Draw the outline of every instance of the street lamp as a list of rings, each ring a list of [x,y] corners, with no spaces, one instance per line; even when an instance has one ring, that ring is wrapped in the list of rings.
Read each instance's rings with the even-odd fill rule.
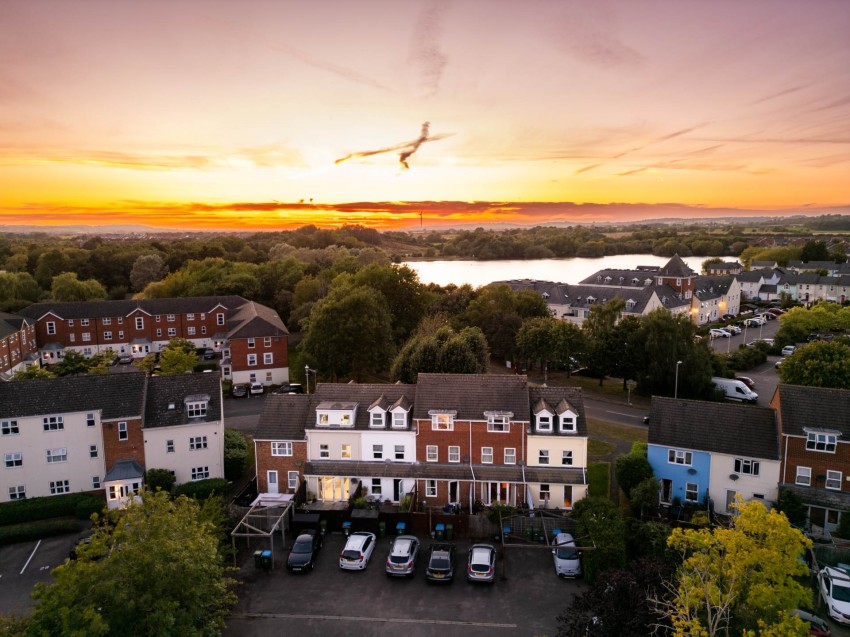
[[[309,377],[310,373],[313,373],[315,379],[317,370],[309,368],[309,366],[305,365],[304,369],[305,373],[306,395],[310,393],[309,388]]]
[[[683,363],[680,359],[676,364],[675,379],[674,394],[674,398],[677,398],[678,390],[678,382],[679,366]]]
[[[627,391],[628,389],[627,396],[627,405],[631,405],[630,397],[630,393],[634,382],[635,381],[629,380],[627,382]]]

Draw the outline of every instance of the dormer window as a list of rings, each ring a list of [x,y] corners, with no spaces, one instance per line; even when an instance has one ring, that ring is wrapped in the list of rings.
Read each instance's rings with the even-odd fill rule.
[[[382,409],[377,409],[371,412],[370,423],[370,427],[375,428],[383,428],[385,425],[385,413]]]
[[[835,453],[837,445],[837,435],[833,433],[817,432],[808,432],[807,435],[806,449],[812,451]]]
[[[345,414],[341,414],[340,419],[340,425],[343,426],[350,426],[351,424],[351,415],[346,413]]]
[[[547,412],[545,412],[537,415],[537,431],[542,432],[552,432],[552,415]]]
[[[455,412],[450,413],[442,412],[444,413],[431,412],[432,422],[432,430],[437,431],[453,431],[453,420]]]
[[[325,413],[321,414],[317,414],[317,425],[320,426],[328,426],[329,424],[329,415]]]
[[[509,433],[510,429],[510,419],[513,414],[503,413],[486,413],[488,420],[488,432],[496,432]]]
[[[561,415],[560,418],[560,431],[567,433],[574,433],[576,430],[576,419],[575,415],[571,411]]]
[[[392,427],[398,429],[403,429],[407,427],[407,412],[400,410],[392,413]]]
[[[357,403],[353,402],[335,402],[327,401],[319,404],[316,409],[316,422],[318,427],[342,427],[349,428],[353,427],[356,420]],[[372,420],[371,414],[369,420],[371,426]]]
[[[206,417],[209,403],[209,398],[205,396],[192,396],[185,399],[185,409],[188,418],[199,418]]]

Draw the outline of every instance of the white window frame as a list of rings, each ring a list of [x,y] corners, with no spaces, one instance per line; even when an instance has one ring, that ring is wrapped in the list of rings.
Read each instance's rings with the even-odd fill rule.
[[[373,460],[384,460],[383,451],[383,444],[372,444],[372,456]]]
[[[481,464],[493,464],[493,447],[485,446],[481,448]]]
[[[104,331],[103,334],[103,340],[112,340],[112,332],[110,331]]]
[[[97,445],[90,445],[90,458],[98,458],[99,455],[99,451]]]
[[[54,431],[59,431],[64,430],[64,420],[63,416],[51,416],[43,418],[43,430],[47,432]]]
[[[191,480],[196,481],[208,479],[210,475],[209,468],[208,466],[203,466],[199,467],[191,467]]]
[[[216,324],[219,326],[224,326],[225,324],[225,317],[224,313],[217,313],[216,316]]]
[[[510,433],[510,417],[501,413],[500,415],[492,415],[488,416],[487,431],[491,433]]]
[[[267,336],[265,337],[264,338],[264,347],[271,347],[272,343],[272,338],[268,336]]]
[[[577,418],[573,416],[562,416],[559,418],[560,422],[560,431],[563,433],[572,433],[576,432],[577,428]]]
[[[247,355],[247,365],[250,366],[257,366],[257,354],[255,353],[251,353]]]
[[[175,322],[176,318],[174,314],[167,314],[166,317],[166,321],[169,322]]]
[[[202,450],[208,448],[208,442],[206,434],[201,436],[194,436],[189,438],[189,446],[190,450]]]
[[[562,450],[562,457],[561,466],[573,466],[574,460],[574,454],[572,450]]]
[[[542,413],[537,415],[537,432],[552,432],[552,416],[547,413]]]
[[[175,448],[174,441],[173,439],[169,440],[166,440],[166,452],[169,453],[173,453],[175,452]]]
[[[46,460],[48,464],[60,463],[67,462],[68,456],[67,448],[57,448],[53,449],[46,449]]]
[[[266,365],[273,365],[274,362],[274,358],[273,353],[269,352],[265,352],[267,353],[263,353],[263,364]]]
[[[22,452],[11,452],[9,453],[5,453],[4,459],[5,463],[5,467],[10,469],[22,467],[23,461]]]
[[[406,428],[407,424],[407,413],[403,411],[396,411],[392,413],[392,428],[397,429],[402,429]]]
[[[167,333],[169,338],[174,338],[178,335],[177,334],[176,328],[172,327],[168,327],[170,328],[167,328]]]
[[[70,487],[69,480],[58,480],[54,481],[49,482],[50,495],[56,495],[70,493]]]
[[[434,479],[427,479],[426,482],[426,497],[437,497],[437,481]]]
[[[806,450],[822,453],[835,453],[837,448],[837,435],[820,432],[807,432]]]
[[[327,459],[330,457],[329,444],[319,444],[319,455],[320,459]]]
[[[550,465],[550,455],[548,449],[539,449],[538,452],[538,465]]]
[[[439,458],[438,449],[438,445],[426,445],[426,462],[438,462],[438,456]]]
[[[135,317],[135,329],[138,330],[143,330],[144,328],[144,318],[140,316],[136,316],[138,317]]]
[[[293,455],[293,443],[290,441],[277,441],[271,443],[271,455],[278,457],[287,457]]]
[[[53,321],[50,321],[46,322],[46,331],[47,335],[55,335],[56,333],[56,323]]]
[[[394,445],[394,460],[405,460],[405,445]]]
[[[795,484],[801,486],[811,486],[811,474],[812,470],[811,467],[797,466],[796,469],[795,480]]]
[[[760,471],[760,462],[758,461],[745,458],[735,458],[734,463],[734,472],[746,475],[758,476]]]
[[[26,499],[26,485],[17,485],[15,486],[9,486],[9,499],[11,500]]]
[[[370,428],[384,428],[384,413],[382,409],[377,409],[372,411],[370,415]]]
[[[685,496],[684,500],[687,502],[699,502],[699,487],[698,483],[693,483],[687,482],[685,486]],[[689,497],[692,493],[693,497]]]
[[[842,472],[835,470],[826,470],[825,487],[827,489],[840,491],[842,482]]]
[[[100,476],[92,476],[92,488],[95,489],[100,489],[101,487],[101,483]]]
[[[372,496],[382,496],[382,480],[379,478],[371,478],[370,492]]]
[[[692,452],[678,449],[668,449],[668,463],[684,466],[692,466]]]
[[[516,448],[504,448],[504,465],[516,465]]]
[[[129,439],[128,423],[124,421],[118,423],[118,441],[125,441]]]
[[[288,483],[287,485],[289,490],[296,490],[298,487],[299,471],[287,471],[287,477]]]
[[[17,435],[20,433],[18,424],[16,420],[5,420],[0,423],[0,435],[4,436]]]
[[[453,445],[448,447],[448,463],[460,463],[461,456],[460,455],[460,446]]]
[[[208,403],[205,401],[186,402],[186,412],[188,418],[197,418],[206,416]]]
[[[432,414],[432,431],[454,431],[454,417],[450,414]]]
[[[93,413],[88,413],[86,416],[86,423],[87,427],[94,427],[96,424],[96,415]]]
[[[247,347],[250,349],[254,349],[256,345],[256,343],[255,338],[251,337],[250,337],[248,338],[247,339]]]

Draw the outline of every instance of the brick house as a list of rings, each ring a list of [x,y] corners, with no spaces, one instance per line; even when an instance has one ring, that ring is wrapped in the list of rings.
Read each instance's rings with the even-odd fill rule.
[[[66,350],[75,350],[88,357],[108,350],[118,354],[131,354],[135,359],[159,351],[174,337],[186,338],[200,348],[210,348],[220,355],[220,370],[223,377],[236,383],[259,382],[265,385],[283,384],[289,381],[288,354],[288,330],[274,310],[238,296],[228,296],[71,302],[67,303],[49,302],[33,304],[21,310],[20,315],[35,326],[35,337],[42,362],[48,365],[59,361]]]
[[[16,315],[0,311],[0,380],[7,380],[18,371],[30,365],[38,364],[39,358],[36,342],[34,322]]]
[[[850,418],[850,390],[787,385],[779,384],[770,404],[777,412],[782,438],[782,463],[780,486],[791,490],[801,497],[807,508],[813,532],[835,531],[840,519],[850,508]]]
[[[162,468],[173,472],[180,482],[209,477],[223,477],[223,428],[221,383],[219,373],[193,374],[152,378],[139,373],[71,376],[0,384],[0,449],[4,462],[0,470],[0,501],[75,492],[104,492],[110,507],[117,507],[139,487],[147,468]]]

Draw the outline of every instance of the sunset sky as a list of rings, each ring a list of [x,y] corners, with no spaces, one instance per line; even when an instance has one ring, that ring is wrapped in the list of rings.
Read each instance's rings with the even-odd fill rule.
[[[315,223],[326,227],[355,222],[381,229],[417,226],[422,211],[425,227],[473,222],[536,223],[765,212],[850,210],[850,1],[846,0],[266,0],[3,0],[0,10],[0,225],[142,224],[162,228],[272,230]]]

